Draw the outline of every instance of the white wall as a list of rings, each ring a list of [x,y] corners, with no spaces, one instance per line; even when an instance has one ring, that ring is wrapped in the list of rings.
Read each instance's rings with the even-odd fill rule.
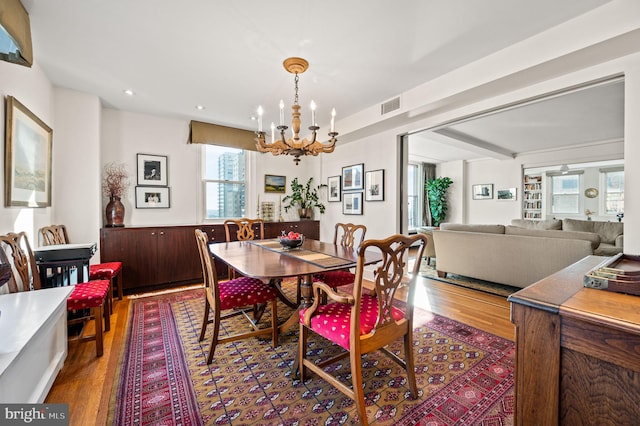
[[[102,225],[100,179],[101,162],[100,157],[100,132],[101,104],[97,96],[59,88],[55,88],[54,93],[55,116],[54,169],[53,190],[55,203],[51,223],[56,224],[65,224],[72,243],[99,242],[99,230]],[[99,258],[99,252],[93,258],[96,263]]]

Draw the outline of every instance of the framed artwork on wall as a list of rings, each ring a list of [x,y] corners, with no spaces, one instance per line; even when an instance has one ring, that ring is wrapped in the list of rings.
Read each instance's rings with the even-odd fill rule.
[[[517,200],[517,188],[507,188],[505,189],[499,189],[495,192],[497,192],[497,200],[513,201]]]
[[[52,129],[16,99],[8,95],[6,99],[5,142],[5,206],[47,207],[51,205],[52,136]]]
[[[167,156],[144,154],[137,154],[137,181],[138,185],[167,186],[168,182]]]
[[[348,215],[363,215],[362,198],[362,192],[354,192],[352,193],[343,193],[343,214]]]
[[[367,171],[365,174],[365,201],[384,201],[384,169],[379,169],[381,170]]]
[[[286,193],[286,176],[273,175],[265,174],[265,192],[270,193]]]
[[[472,186],[473,199],[476,200],[493,199],[493,184],[478,184]]]
[[[347,166],[342,168],[342,191],[359,190],[363,190],[363,178],[364,164],[357,164],[355,165]]]
[[[136,186],[135,190],[136,204],[136,208],[144,209],[165,208],[170,208],[170,188],[166,187]]]
[[[328,202],[337,202],[341,201],[341,176],[331,176],[333,177],[328,177],[327,181],[328,191]]]

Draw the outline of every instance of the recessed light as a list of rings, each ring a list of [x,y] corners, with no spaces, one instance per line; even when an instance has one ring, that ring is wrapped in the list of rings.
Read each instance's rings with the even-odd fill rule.
[[[125,92],[123,93],[129,96],[133,96],[135,94],[133,90],[127,89],[122,91]]]
[[[194,107],[198,110],[204,110],[205,108],[205,106],[201,105],[197,105]]]

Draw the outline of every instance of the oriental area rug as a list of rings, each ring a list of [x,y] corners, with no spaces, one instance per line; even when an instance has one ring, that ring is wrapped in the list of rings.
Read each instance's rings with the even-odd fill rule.
[[[298,341],[296,326],[280,336],[280,345],[274,350],[269,339],[251,338],[218,346],[212,363],[207,366],[206,361],[212,326],[207,328],[207,336],[203,342],[198,341],[204,305],[204,288],[131,300],[126,342],[110,407],[109,425],[359,425],[353,401],[312,373],[304,384],[292,376]],[[513,405],[514,343],[449,319],[416,308],[414,317],[415,365],[419,396],[415,401],[410,398],[405,371],[379,352],[362,357],[368,420],[371,425],[513,425]],[[310,338],[309,349],[328,357],[341,350],[319,337]],[[327,367],[342,380],[350,380],[349,363],[347,359]],[[239,316],[222,323],[221,334],[232,328],[247,326]],[[283,322],[293,311],[280,303],[278,315]],[[284,283],[284,290],[294,292],[296,283]],[[392,350],[402,353],[402,344],[399,340]],[[268,309],[260,323],[269,324]]]

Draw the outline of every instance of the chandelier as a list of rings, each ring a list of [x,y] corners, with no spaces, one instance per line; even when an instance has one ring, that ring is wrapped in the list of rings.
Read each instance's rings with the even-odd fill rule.
[[[293,138],[286,139],[285,132],[288,128],[284,123],[284,101],[280,100],[280,121],[277,127],[271,122],[271,143],[265,142],[265,133],[262,126],[262,120],[263,110],[261,105],[258,109],[258,121],[257,142],[256,146],[259,151],[264,153],[269,152],[273,155],[292,155],[297,166],[301,156],[311,155],[316,156],[321,153],[330,153],[334,151],[337,133],[335,129],[335,109],[332,109],[329,135],[330,139],[326,142],[317,141],[317,133],[318,127],[315,120],[315,104],[312,100],[310,105],[311,113],[311,124],[308,128],[311,132],[311,141],[305,138],[300,140],[299,134],[301,125],[300,112],[301,107],[298,102],[298,88],[299,74],[304,73],[308,68],[308,63],[304,58],[292,57],[286,59],[283,63],[285,69],[290,73],[295,74],[295,95],[292,107],[292,126]],[[279,132],[280,140],[275,140],[276,128]]]

